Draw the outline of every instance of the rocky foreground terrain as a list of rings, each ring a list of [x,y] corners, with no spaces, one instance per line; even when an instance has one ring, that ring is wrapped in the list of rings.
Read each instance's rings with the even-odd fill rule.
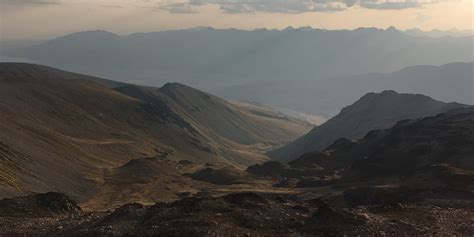
[[[70,199],[60,193],[48,193],[0,201],[0,235],[5,236],[340,236],[344,235],[353,236],[426,236],[471,235],[474,231],[474,203],[472,199],[460,196],[448,199],[440,198],[426,199],[421,194],[404,196],[402,191],[385,188],[359,188],[333,195],[317,198],[305,198],[305,195],[284,195],[248,193],[236,193],[218,197],[191,197],[170,203],[159,203],[149,206],[136,203],[129,204],[109,212],[84,212]]]

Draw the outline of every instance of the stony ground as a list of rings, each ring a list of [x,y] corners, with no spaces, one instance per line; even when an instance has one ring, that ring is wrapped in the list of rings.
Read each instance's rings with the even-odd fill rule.
[[[340,236],[344,235],[353,236],[357,235],[366,236],[471,236],[474,232],[474,203],[472,199],[425,199],[421,201],[406,203],[392,203],[381,205],[354,205],[345,201],[348,197],[337,195],[314,199],[304,199],[296,195],[241,193],[235,193],[219,197],[191,197],[170,203],[160,203],[150,206],[145,206],[135,203],[126,205],[109,212],[87,212],[72,210],[54,210],[49,213],[34,214],[39,207],[35,205],[27,205],[31,209],[21,208],[14,214],[0,211],[0,236],[6,236]],[[40,210],[48,210],[49,203],[43,203]]]

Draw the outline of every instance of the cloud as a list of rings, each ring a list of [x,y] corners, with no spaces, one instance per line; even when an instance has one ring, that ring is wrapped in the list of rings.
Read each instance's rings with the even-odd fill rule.
[[[105,8],[112,8],[119,9],[124,8],[124,7],[120,5],[106,4],[99,4],[98,6]]]
[[[192,2],[169,3],[163,4],[158,7],[159,9],[167,11],[171,13],[178,14],[187,14],[198,13],[199,11],[199,7],[203,5],[203,4],[196,2],[190,1]]]
[[[227,2],[213,3],[219,5],[221,10],[228,13],[246,13],[261,12],[284,13],[291,13],[314,12],[339,11],[345,10],[347,8],[344,3],[339,2],[323,1],[318,1],[314,0],[310,1],[296,0],[289,0],[285,1],[281,0],[275,0],[271,1],[265,0],[256,0],[251,2],[241,1],[231,1]]]
[[[419,7],[426,4],[437,2],[438,1],[431,0],[433,1],[415,0],[361,0],[356,2],[356,4],[362,7],[370,9],[403,9],[414,8]]]
[[[381,10],[388,9],[396,10],[421,7],[425,5],[450,0],[183,0],[177,3],[164,3],[158,8],[174,13],[198,13],[201,7],[207,5],[217,5],[223,12],[236,14],[239,13],[253,13],[258,12],[281,13],[291,13],[318,12],[329,12],[342,11],[352,7],[358,7],[370,9],[377,9]],[[144,0],[148,2],[153,2],[153,0]]]
[[[56,5],[61,3],[61,1],[59,0],[0,0],[0,4],[10,6],[30,6],[35,5],[39,6],[44,5]]]
[[[353,7],[382,10],[396,10],[421,7],[425,5],[445,1],[455,1],[453,0],[135,0],[134,2],[141,2],[146,4],[153,9],[158,9],[177,14],[186,14],[199,13],[203,6],[211,5],[216,6],[223,12],[233,14],[263,12],[293,14],[309,12],[330,12],[343,11]],[[59,4],[66,2],[73,2],[78,0],[0,0],[0,4],[12,7],[35,6],[41,6]],[[90,4],[97,4],[103,7],[111,7],[120,8],[124,4],[130,3],[129,0],[96,0]]]

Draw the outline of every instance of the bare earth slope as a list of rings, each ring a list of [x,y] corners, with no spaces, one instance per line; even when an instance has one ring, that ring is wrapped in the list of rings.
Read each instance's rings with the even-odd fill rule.
[[[261,150],[293,139],[295,134],[286,129],[273,126],[259,116],[250,116],[248,111],[239,108],[221,99],[180,84],[169,84],[161,88],[148,88],[70,73],[38,65],[10,63],[1,63],[0,68],[0,140],[0,196],[7,197],[32,192],[61,191],[78,200],[83,200],[96,193],[97,184],[103,182],[103,169],[117,167],[133,159],[151,157],[166,157],[171,160],[186,159],[202,163],[211,162],[227,164],[233,166],[247,165],[266,159]]]
[[[426,96],[417,94],[402,94],[392,91],[385,91],[381,93],[368,93],[352,105],[345,107],[339,114],[288,145],[269,152],[268,153],[271,158],[280,161],[288,161],[293,160],[305,153],[316,151],[326,148],[339,138],[360,139],[371,130],[388,128],[392,126],[397,122],[401,120],[419,118],[438,114],[454,108],[463,107],[464,105],[456,103],[446,103],[438,101]]]

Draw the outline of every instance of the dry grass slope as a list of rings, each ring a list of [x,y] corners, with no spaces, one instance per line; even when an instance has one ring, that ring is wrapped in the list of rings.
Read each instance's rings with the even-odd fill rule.
[[[238,107],[219,98],[180,84],[169,84],[161,88],[144,87],[76,74],[38,65],[14,63],[1,63],[0,68],[0,140],[1,197],[7,197],[34,192],[61,191],[80,201],[84,201],[98,192],[97,188],[105,182],[104,170],[119,167],[134,159],[152,157],[164,157],[174,161],[185,159],[201,163],[222,163],[238,167],[242,167],[265,160],[264,151],[273,146],[287,142],[294,138],[297,132],[289,131],[294,128],[292,121],[284,120],[288,125],[280,128],[277,123],[268,123],[264,117],[250,115],[249,111]]]

